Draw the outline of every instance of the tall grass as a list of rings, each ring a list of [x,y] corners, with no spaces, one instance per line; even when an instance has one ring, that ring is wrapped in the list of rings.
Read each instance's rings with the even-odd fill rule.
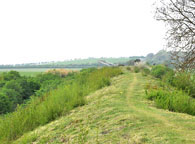
[[[171,84],[178,89],[182,90],[189,94],[191,96],[195,98],[195,73],[183,72],[179,72],[181,73],[176,73],[176,74],[173,79]]]
[[[179,112],[182,113],[186,113],[191,115],[195,115],[195,99],[194,99],[187,94],[181,90],[171,90],[159,88],[157,89],[151,89],[146,91],[146,95],[149,100],[154,100],[155,103],[158,108],[167,109],[171,111]]]
[[[110,68],[106,67],[101,69],[90,69],[84,70],[74,76],[69,83],[61,85],[56,89],[49,92],[41,97],[36,97],[32,98],[29,104],[25,106],[19,106],[15,112],[0,117],[0,143],[7,143],[18,138],[26,132],[30,131],[34,129],[39,126],[43,125],[65,114],[69,111],[75,107],[80,106],[85,104],[85,100],[84,96],[85,96],[94,91],[110,84],[110,78],[118,75],[123,72],[118,68]]]

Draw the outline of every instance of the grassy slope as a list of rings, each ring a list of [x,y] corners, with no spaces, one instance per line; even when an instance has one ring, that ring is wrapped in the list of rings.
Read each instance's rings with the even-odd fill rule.
[[[33,143],[49,143],[53,144],[62,143],[112,143],[150,143],[159,144],[163,143],[178,144],[195,143],[195,117],[185,114],[171,112],[155,108],[151,102],[147,101],[144,97],[144,86],[150,79],[146,77],[143,77],[139,74],[125,73],[124,75],[114,78],[111,86],[99,90],[88,96],[88,104],[82,107],[76,108],[67,115],[45,126],[41,127],[30,133],[26,134],[21,138],[14,142],[18,144],[35,142]]]

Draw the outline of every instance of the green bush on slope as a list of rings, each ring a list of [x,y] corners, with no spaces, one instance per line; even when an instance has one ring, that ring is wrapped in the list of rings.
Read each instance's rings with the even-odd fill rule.
[[[43,125],[51,121],[64,114],[75,107],[85,104],[85,100],[84,96],[98,89],[110,84],[110,78],[118,75],[123,72],[118,68],[110,68],[106,67],[101,69],[94,69],[84,70],[77,74],[75,74],[69,82],[65,83],[65,85],[61,85],[56,89],[40,97],[36,97],[32,98],[30,102],[25,106],[19,106],[15,112],[6,115],[0,118],[0,143],[5,143],[12,140],[16,139],[26,132],[32,130],[41,125]]]
[[[150,74],[150,69],[146,67],[144,67],[141,72],[143,76],[146,76]]]
[[[168,72],[173,70],[163,65],[155,65],[157,66],[153,66],[151,70],[151,75],[152,75],[157,78],[161,78],[160,79]]]
[[[152,89],[146,90],[146,93],[147,99],[152,100],[154,100],[155,103],[158,108],[167,109],[171,111],[179,112],[184,113],[190,114],[191,115],[195,115],[195,99],[191,98],[191,97],[181,90],[172,90],[164,89],[158,88],[160,89]]]
[[[181,73],[182,72],[178,73],[177,73],[174,78],[172,84],[175,87],[184,91],[190,95],[191,96],[195,98],[195,74],[185,72]]]

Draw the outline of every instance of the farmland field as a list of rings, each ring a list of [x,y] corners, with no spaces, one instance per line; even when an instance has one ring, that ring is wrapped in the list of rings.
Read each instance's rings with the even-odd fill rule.
[[[4,72],[7,72],[12,70],[17,71],[23,76],[35,76],[42,73],[47,71],[48,70],[52,68],[27,68],[25,69],[0,69],[0,74]],[[81,70],[79,69],[72,69],[75,70]]]

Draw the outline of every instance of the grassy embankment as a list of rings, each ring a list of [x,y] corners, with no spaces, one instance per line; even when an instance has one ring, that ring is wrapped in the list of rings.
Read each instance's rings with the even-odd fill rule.
[[[30,131],[41,125],[45,125],[47,123],[52,121],[61,116],[66,114],[75,107],[80,106],[85,104],[85,96],[94,91],[110,84],[110,78],[117,75],[121,74],[121,70],[118,68],[104,68],[100,69],[91,69],[83,70],[79,73],[75,73],[71,78],[70,76],[70,81],[65,81],[65,83],[59,86],[57,89],[53,90],[46,94],[40,97],[33,97],[25,107],[21,106],[14,112],[0,117],[0,143],[9,143],[14,140],[18,138],[26,132]]]
[[[155,81],[150,77],[144,77],[139,73],[127,73],[113,79],[111,86],[99,90],[91,94],[87,98],[87,105],[72,110],[68,115],[50,123],[50,124],[40,127],[33,131],[25,134],[21,138],[14,142],[15,144],[38,143],[42,144],[73,143],[122,143],[137,143],[160,144],[164,143],[171,144],[195,144],[195,117],[187,114],[178,113],[156,108],[153,102],[147,100],[145,95],[144,88],[146,83]]]

